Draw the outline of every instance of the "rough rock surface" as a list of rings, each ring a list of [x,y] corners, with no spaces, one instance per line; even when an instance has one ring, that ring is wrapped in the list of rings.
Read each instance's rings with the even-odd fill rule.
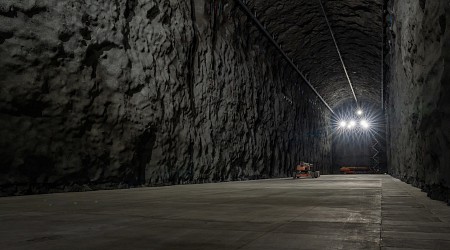
[[[234,6],[232,1],[116,0],[41,0],[1,0],[0,5],[0,158],[0,194],[4,195],[154,185],[193,183],[288,176],[293,165],[302,160],[313,162],[325,173],[331,165],[331,142],[326,119],[327,110],[298,79],[268,44]]]
[[[392,1],[389,10],[393,15],[394,24],[390,33],[392,45],[390,63],[388,111],[387,115],[388,125],[389,161],[391,173],[409,183],[423,188],[431,198],[443,200],[450,203],[450,79],[450,2],[446,0],[424,0],[418,1],[406,0],[404,1]]]

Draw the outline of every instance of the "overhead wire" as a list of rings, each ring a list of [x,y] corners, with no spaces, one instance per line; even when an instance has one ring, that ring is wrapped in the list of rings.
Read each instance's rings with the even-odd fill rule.
[[[310,88],[318,97],[322,102],[331,112],[331,113],[335,114],[335,113],[331,107],[314,87],[311,83],[307,78],[295,64],[294,62],[286,53],[270,34],[264,26],[257,18],[248,7],[242,0],[235,0],[241,8],[246,15],[251,19],[256,26],[269,40],[286,60],[301,77]]]
[[[358,100],[354,90],[352,82],[350,78],[344,61],[338,45],[336,40],[332,29],[325,11],[325,9],[322,3],[322,0],[318,0],[320,4],[323,15],[325,19],[331,35],[338,54],[347,79],[353,96],[355,100],[357,106],[359,107]]]

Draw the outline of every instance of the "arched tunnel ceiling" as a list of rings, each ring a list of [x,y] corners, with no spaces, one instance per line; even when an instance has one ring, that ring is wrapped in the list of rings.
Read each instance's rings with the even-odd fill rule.
[[[287,0],[283,1],[275,0],[253,0],[248,3],[249,7],[256,11],[259,20],[267,26],[267,30],[276,36],[277,40],[292,59],[298,64],[300,69],[306,74],[318,91],[331,106],[335,107],[353,98],[351,90],[320,6],[319,0]],[[358,100],[373,103],[380,103],[381,95],[381,64],[382,32],[382,0],[322,0],[323,4],[346,66]]]

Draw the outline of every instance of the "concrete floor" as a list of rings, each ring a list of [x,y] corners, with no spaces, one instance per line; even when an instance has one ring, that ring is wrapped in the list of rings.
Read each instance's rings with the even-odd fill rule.
[[[341,175],[299,180],[285,179],[147,188],[122,190],[56,194],[0,198],[0,249],[8,249],[197,249],[379,249],[450,249],[450,207],[441,202],[431,200],[419,190],[386,175]]]

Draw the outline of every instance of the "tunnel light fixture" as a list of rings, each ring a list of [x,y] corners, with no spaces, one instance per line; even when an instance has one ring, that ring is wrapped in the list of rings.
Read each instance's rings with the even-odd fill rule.
[[[333,123],[332,127],[336,130],[333,133],[351,138],[366,137],[378,132],[380,128],[380,118],[378,114],[365,107],[357,106],[359,107],[348,107],[344,110],[342,110],[338,116],[333,117]]]
[[[360,128],[366,130],[370,129],[371,125],[370,122],[365,119],[362,119],[357,121],[355,120],[346,121],[348,120],[342,120],[337,124],[339,128],[344,129],[349,129]]]
[[[352,120],[348,123],[348,124],[347,128],[351,129],[355,127],[356,125],[356,121]]]
[[[369,123],[365,120],[361,120],[360,122],[360,126],[364,129],[368,129],[370,127]]]

